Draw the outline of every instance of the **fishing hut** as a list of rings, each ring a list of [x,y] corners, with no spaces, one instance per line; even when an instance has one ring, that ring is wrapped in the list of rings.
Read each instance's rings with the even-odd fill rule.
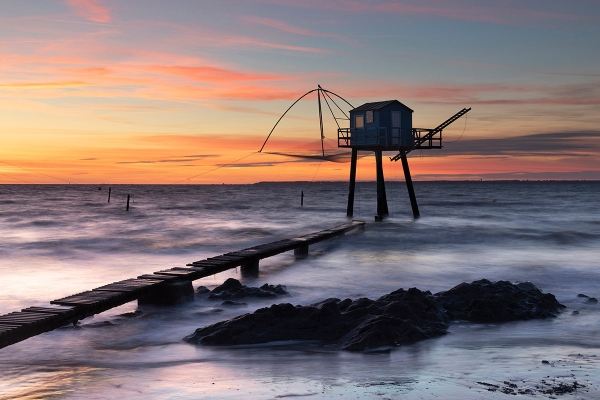
[[[352,218],[353,214],[357,161],[358,157],[358,151],[365,151],[374,152],[376,160],[377,192],[377,211],[376,220],[381,220],[384,216],[389,214],[386,195],[383,168],[383,152],[392,152],[397,153],[389,159],[394,162],[401,160],[414,217],[420,216],[407,159],[407,154],[414,150],[431,149],[442,149],[442,130],[470,111],[472,108],[464,108],[435,128],[415,128],[412,124],[412,118],[413,110],[397,100],[390,100],[366,103],[356,108],[341,96],[318,85],[318,87],[309,91],[296,100],[281,116],[274,125],[258,152],[262,152],[267,142],[280,122],[291,109],[302,99],[315,91],[317,95],[321,141],[321,161],[330,159],[325,154],[324,144],[325,136],[324,131],[322,99],[338,127],[338,148],[351,148],[350,178],[347,211],[347,216]],[[352,108],[348,115],[334,99],[340,99]],[[349,128],[342,128],[339,124],[338,120],[349,120]],[[335,107],[343,113],[344,118],[337,118],[334,112]],[[286,155],[290,156],[314,158],[314,156]]]
[[[376,219],[380,219],[389,214],[385,186],[382,157],[385,150],[398,153],[389,159],[395,161],[401,160],[412,209],[415,219],[420,216],[407,159],[407,154],[416,149],[442,149],[442,130],[467,113],[470,109],[463,109],[434,129],[413,128],[412,123],[413,110],[397,100],[382,101],[366,103],[349,111],[350,128],[338,128],[338,147],[352,149],[351,161],[347,216],[353,216],[354,199],[358,150],[374,152],[376,160],[377,202],[377,212]]]

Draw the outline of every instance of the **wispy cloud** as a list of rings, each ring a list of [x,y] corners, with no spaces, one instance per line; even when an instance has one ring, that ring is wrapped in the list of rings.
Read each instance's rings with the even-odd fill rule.
[[[229,164],[218,164],[216,165],[220,167],[235,168],[247,168],[268,167],[273,167],[273,166],[286,163],[287,162],[255,162],[253,163],[241,163],[235,164],[237,163]]]
[[[243,22],[244,21],[248,23],[261,25],[277,29],[286,32],[304,36],[323,37],[334,37],[339,38],[340,36],[336,34],[329,33],[307,29],[295,26],[284,21],[271,18],[248,16],[243,18]]]
[[[110,10],[106,7],[100,4],[100,0],[66,0],[67,4],[75,9],[75,11],[78,16],[82,17],[94,22],[107,22],[111,20]]]
[[[141,68],[154,73],[176,76],[199,82],[218,84],[217,83],[264,81],[287,80],[294,79],[290,76],[279,75],[272,73],[263,73],[257,72],[253,73],[248,71],[238,71],[210,66],[160,65],[153,65]]]
[[[369,86],[355,85],[355,96],[365,98],[385,95],[394,96],[401,92],[403,99],[412,99],[429,104],[485,105],[589,105],[594,106],[600,104],[600,81],[583,83],[555,84],[497,83],[474,84],[470,83],[459,84],[437,83],[400,83],[378,82],[370,81]]]
[[[0,85],[0,90],[24,90],[47,89],[54,89],[73,88],[86,86],[90,85],[84,82],[70,81],[62,82],[34,82],[20,83],[6,84]]]
[[[0,71],[16,80],[0,84],[0,91],[7,90],[14,92],[25,91],[23,97],[29,98],[36,97],[42,98],[53,97],[143,98],[181,101],[216,100],[267,100],[294,99],[300,90],[292,88],[307,77],[303,75],[254,71],[248,69],[211,65],[206,60],[189,57],[185,60],[178,60],[177,56],[162,53],[148,54],[133,54],[129,55],[130,61],[101,60],[92,55],[86,58],[84,53],[77,58],[54,55],[49,57],[44,54],[38,56],[0,55]],[[177,64],[177,61],[186,61],[186,64]]]
[[[469,1],[450,2],[444,1],[393,1],[365,2],[353,0],[305,0],[300,2],[291,0],[262,0],[268,3],[297,8],[309,8],[349,13],[372,14],[422,15],[470,21],[509,25],[525,25],[538,22],[550,21],[563,23],[567,21],[572,22],[593,22],[599,19],[597,15],[587,15],[564,12],[557,12],[534,10],[512,4],[508,7],[498,3],[491,6],[475,5]]]
[[[581,132],[560,132],[542,133],[501,138],[486,138],[462,140],[455,144],[449,144],[444,147],[443,156],[469,155],[486,157],[490,156],[553,157],[565,157],[569,156],[582,157],[587,155],[596,156],[600,154],[600,131],[583,131]]]
[[[588,170],[580,170],[578,171],[571,171],[565,172],[561,171],[547,172],[531,172],[527,171],[511,172],[483,173],[459,173],[437,174],[414,174],[412,179],[429,181],[436,180],[451,180],[455,181],[464,180],[490,180],[494,181],[501,180],[514,180],[518,181],[529,180],[600,180],[600,171]]]
[[[216,154],[207,154],[205,155],[198,155],[182,156],[179,158],[169,158],[154,160],[124,161],[118,162],[115,164],[144,164],[167,163],[182,163],[203,160],[207,158],[220,157]]]

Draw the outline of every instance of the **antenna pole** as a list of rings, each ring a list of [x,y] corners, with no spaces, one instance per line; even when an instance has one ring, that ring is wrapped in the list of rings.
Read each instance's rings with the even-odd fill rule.
[[[322,116],[321,97],[321,91],[322,89],[320,85],[318,85],[318,91],[317,89],[318,97],[318,108],[319,112],[320,128],[321,135],[322,153],[323,158],[324,156],[324,138],[323,120]]]

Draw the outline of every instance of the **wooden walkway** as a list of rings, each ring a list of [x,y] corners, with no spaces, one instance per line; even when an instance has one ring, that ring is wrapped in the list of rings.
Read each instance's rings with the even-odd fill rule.
[[[185,280],[191,281],[213,275],[238,266],[247,271],[254,271],[258,269],[259,260],[292,250],[299,256],[308,255],[308,246],[346,233],[363,226],[365,221],[353,221],[336,227],[295,238],[282,240],[253,247],[190,263],[183,267],[168,269],[105,285],[88,291],[51,301],[47,307],[32,307],[0,316],[0,349],[31,337],[83,319],[148,295],[156,288],[169,282]]]

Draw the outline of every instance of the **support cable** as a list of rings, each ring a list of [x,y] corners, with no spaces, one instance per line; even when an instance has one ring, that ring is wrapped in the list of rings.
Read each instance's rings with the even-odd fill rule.
[[[454,143],[460,140],[463,136],[465,132],[467,124],[468,118],[468,114],[465,114],[465,124],[462,132],[459,138],[453,141],[446,141],[446,143]]]
[[[329,103],[325,95],[324,94],[323,98],[325,101],[330,111],[335,122],[338,127],[338,129],[342,129],[341,128]]]
[[[350,107],[355,108],[352,104],[342,97],[331,91],[325,90],[327,89],[323,89],[321,90],[327,93],[331,94],[337,97],[343,101],[350,106]]]
[[[349,120],[349,117],[343,110],[327,92],[325,92],[325,94],[336,106],[343,114],[346,118],[347,119]],[[350,106],[353,108],[354,108],[351,104]]]
[[[318,84],[318,88],[310,90],[296,100],[281,116],[277,121],[269,133],[262,146],[258,151],[260,153],[262,152],[268,141],[275,129],[283,118],[291,109],[295,105],[302,99],[311,93],[318,91],[318,96],[319,106],[320,108],[320,95],[327,96],[336,106],[345,116],[349,119],[348,115],[343,111],[330,95],[332,95],[340,99],[350,106],[351,108],[355,108],[352,104],[342,97],[335,93],[325,89],[324,89]],[[322,123],[322,113],[320,110],[321,133],[322,141],[324,137]],[[324,157],[324,149],[322,145],[322,151]],[[335,117],[334,115],[334,120],[338,123]]]
[[[258,152],[261,153],[264,148],[271,135],[279,123],[291,108],[303,98],[309,94],[315,91],[320,90],[318,89],[314,89],[306,93],[296,100],[284,113],[278,120],[270,132],[262,146]]]
[[[55,179],[65,182],[70,184],[71,182],[67,180],[50,175],[46,174],[36,171],[26,168],[1,160],[0,161],[2,163],[18,168],[37,174],[41,175]]]
[[[33,184],[33,182],[26,181],[21,179],[17,178],[4,174],[0,173],[0,175],[13,179],[19,181],[26,183]]]
[[[208,171],[186,178],[173,183],[175,184],[198,177],[209,173],[217,170],[234,164],[242,160],[251,156],[252,155],[259,153],[260,152],[251,152],[251,153],[247,155],[229,163],[221,165]]]

